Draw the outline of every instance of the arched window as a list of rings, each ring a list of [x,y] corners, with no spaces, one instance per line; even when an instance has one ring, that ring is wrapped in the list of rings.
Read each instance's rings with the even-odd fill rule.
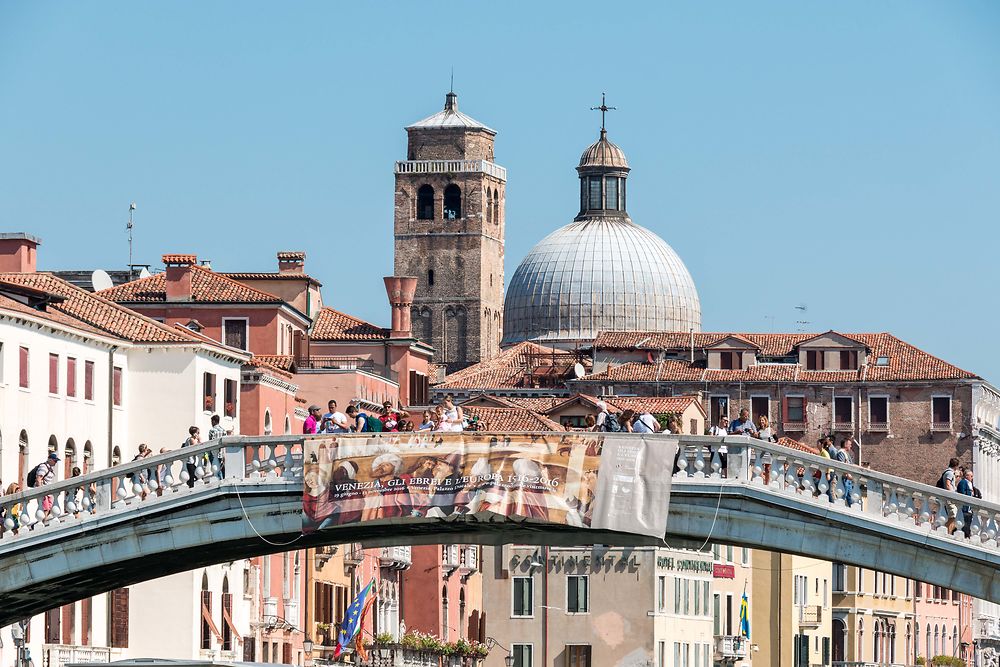
[[[207,572],[203,573],[201,588],[201,606],[202,604],[200,643],[203,650],[211,649],[212,628],[209,620],[211,617],[212,595],[209,589]]]
[[[931,640],[931,627],[929,623],[926,629],[925,650],[925,658],[928,663],[933,656]]]
[[[462,216],[462,211],[461,190],[457,184],[450,184],[445,188],[444,197],[444,202],[443,217],[446,219],[460,219]]]
[[[882,620],[876,619],[873,625],[873,660],[877,663],[882,661],[882,654],[881,652],[883,635]],[[877,572],[876,574],[876,585],[878,581]]]
[[[64,479],[69,479],[72,475],[73,468],[76,467],[77,460],[75,443],[73,438],[69,438],[65,446],[64,455]]]
[[[907,623],[906,628],[904,662],[909,663],[910,659],[915,659],[916,656],[911,653],[913,645],[912,641],[913,637],[911,633],[911,627],[909,623]]]
[[[892,664],[896,663],[895,656],[895,641],[896,639],[895,622],[887,622],[887,648],[886,652],[887,656],[887,663]]]
[[[493,193],[491,189],[487,187],[485,196],[486,204],[486,220],[489,224],[494,222],[493,211]]]
[[[934,633],[933,654],[927,657],[931,658],[940,654],[941,643],[940,642],[940,630],[938,625],[934,625]]]
[[[464,638],[466,634],[466,598],[464,586],[460,591],[459,608],[459,627],[458,625],[459,638]]]
[[[501,222],[500,218],[501,210],[498,190],[494,188],[493,193],[493,205],[494,209],[493,216],[493,221],[498,224]]]
[[[442,600],[441,604],[442,614],[442,625],[441,638],[445,641],[449,641],[449,606],[447,585],[442,588]]]
[[[231,615],[231,595],[229,591],[228,575],[224,575],[222,587],[221,604],[219,622],[219,626],[222,636],[222,650],[227,651],[232,650],[232,631],[230,622],[227,620],[227,616]]]
[[[844,662],[844,658],[847,639],[846,635],[847,631],[846,625],[843,619],[835,618],[832,622],[832,662]]]
[[[19,441],[18,446],[19,450],[18,457],[18,482],[23,489],[26,485],[26,477],[28,470],[28,436],[25,430],[22,430],[19,435]]]
[[[857,646],[860,651],[863,646],[864,638],[864,622],[862,618],[858,618],[857,623]]]
[[[121,454],[119,446],[115,446],[112,451],[112,455],[111,466],[118,466],[121,462]]]
[[[434,220],[434,198],[435,194],[432,186],[425,184],[418,189],[417,200],[417,218],[421,220]]]
[[[81,467],[83,475],[90,472],[92,466],[93,456],[93,448],[92,444],[89,440],[85,442],[83,454],[83,459]]]
[[[266,408],[264,418],[264,435],[272,435],[272,419],[271,414],[269,409]]]
[[[427,281],[429,286],[433,286],[434,284],[434,277],[435,279],[434,271],[433,269],[429,269],[427,273]]]
[[[958,656],[959,646],[959,635],[957,625],[954,625],[952,631],[952,656]]]
[[[290,418],[286,413],[284,424],[284,434],[291,434],[291,425]]]

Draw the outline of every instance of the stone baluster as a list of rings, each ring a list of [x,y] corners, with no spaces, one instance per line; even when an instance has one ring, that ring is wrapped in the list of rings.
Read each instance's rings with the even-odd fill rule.
[[[914,501],[914,492],[902,489],[901,490],[905,495],[905,504],[904,504],[901,518],[905,521],[913,522],[915,525],[919,525],[918,511]]]
[[[281,475],[283,477],[293,477],[294,475],[293,469],[294,465],[293,449],[291,444],[285,444],[285,453],[284,462],[282,466]]]
[[[764,465],[763,458],[763,453],[760,448],[756,448],[753,450],[754,460],[752,472],[753,476],[751,481],[756,484],[763,485],[763,469]]]
[[[901,509],[895,488],[890,487],[889,497],[883,507],[884,511],[884,515],[888,517],[897,516],[897,512]]]
[[[936,511],[934,519],[934,529],[938,531],[946,530],[944,528],[948,518],[946,511],[945,500],[935,497],[936,505]]]
[[[704,453],[704,448],[700,445],[695,445],[695,456],[693,477],[698,478],[705,478],[704,470],[706,463]]]
[[[930,506],[928,496],[921,496],[920,509],[917,519],[917,525],[922,526],[931,522],[932,518],[932,511]]]
[[[721,477],[721,469],[722,467],[720,451],[721,447],[721,443],[715,443],[709,448],[712,454],[711,463],[711,478],[718,479]]]
[[[682,478],[688,476],[687,470],[688,468],[688,455],[687,448],[678,442],[677,457],[676,467],[678,468],[677,476]]]

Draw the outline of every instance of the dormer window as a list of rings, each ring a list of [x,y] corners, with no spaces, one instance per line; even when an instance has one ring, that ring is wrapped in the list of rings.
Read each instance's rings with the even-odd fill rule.
[[[737,351],[724,351],[719,352],[720,358],[720,368],[723,370],[738,370],[742,369],[742,354]]]
[[[806,370],[824,370],[824,354],[822,350],[808,350],[806,353]]]
[[[858,370],[858,354],[857,350],[840,350],[840,370]]]

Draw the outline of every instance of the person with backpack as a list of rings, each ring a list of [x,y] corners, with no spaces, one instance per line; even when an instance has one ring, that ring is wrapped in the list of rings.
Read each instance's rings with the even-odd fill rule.
[[[347,408],[347,415],[351,423],[351,432],[359,433],[366,432],[382,432],[382,422],[376,417],[372,415],[368,415],[352,405]]]
[[[594,431],[603,432],[621,432],[622,428],[621,424],[617,416],[609,411],[606,401],[600,400],[596,403],[599,411],[595,421]]]
[[[56,466],[60,459],[56,452],[50,452],[46,461],[38,465],[29,472],[26,480],[29,487],[38,487],[50,484],[56,481]],[[47,516],[53,506],[54,502],[53,496],[47,494],[42,501],[42,508]]]
[[[983,497],[981,493],[973,484],[973,472],[970,468],[962,471],[961,478],[957,485],[957,492],[961,494],[979,498]],[[974,508],[970,505],[962,505],[963,521],[963,532],[967,540],[971,538],[972,523],[974,516]]]
[[[957,492],[957,473],[960,463],[958,458],[952,457],[949,461],[948,466],[942,473],[937,483],[937,487],[947,491]],[[949,534],[953,534],[956,528],[956,523],[958,508],[956,504],[949,501],[945,501],[947,513],[947,520],[945,526]]]

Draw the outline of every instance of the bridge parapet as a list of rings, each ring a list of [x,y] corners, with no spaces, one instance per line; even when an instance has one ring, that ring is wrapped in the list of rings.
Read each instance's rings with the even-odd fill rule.
[[[742,437],[681,436],[661,435],[679,440],[678,455],[672,474],[675,488],[706,483],[717,485],[759,487],[773,493],[839,509],[897,520],[902,526],[999,552],[1000,505],[780,445]],[[140,510],[219,483],[243,482],[254,485],[275,481],[302,484],[304,443],[308,436],[230,437],[142,459],[0,498],[0,554],[5,541],[16,541],[29,533],[34,535],[76,522],[90,522],[106,514]],[[374,444],[399,434],[340,435],[336,438]],[[954,514],[955,533],[948,535],[949,513]]]

